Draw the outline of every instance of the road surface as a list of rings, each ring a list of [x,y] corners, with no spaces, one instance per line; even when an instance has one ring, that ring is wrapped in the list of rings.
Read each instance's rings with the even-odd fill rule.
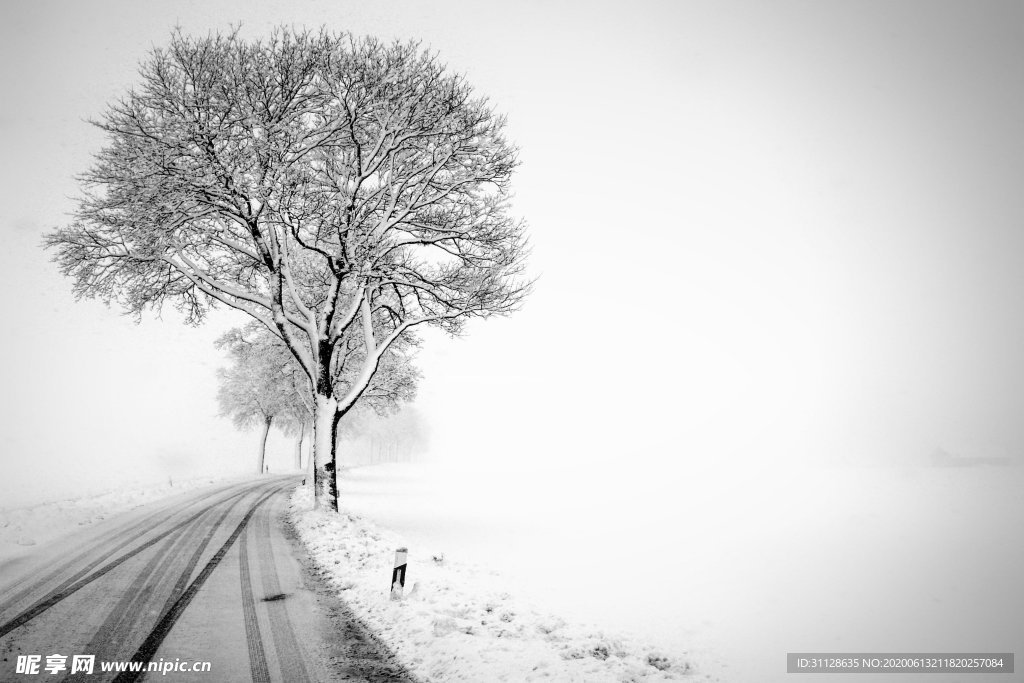
[[[367,680],[380,681],[410,680],[385,649],[326,591],[319,587],[283,516],[288,494],[300,481],[298,477],[279,476],[205,489],[148,505],[104,523],[18,564],[5,566],[0,577],[0,681],[172,681],[231,682]],[[20,655],[22,668],[37,666],[37,673],[18,673]],[[51,673],[47,664],[64,665]],[[89,656],[93,656],[91,673],[87,673]]]

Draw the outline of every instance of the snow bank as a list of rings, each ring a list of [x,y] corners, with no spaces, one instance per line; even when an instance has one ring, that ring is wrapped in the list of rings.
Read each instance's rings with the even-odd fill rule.
[[[682,654],[661,651],[618,635],[607,633],[542,612],[509,592],[500,574],[472,563],[465,558],[446,557],[434,548],[414,548],[410,553],[405,595],[401,601],[389,600],[389,586],[395,550],[408,545],[407,540],[343,509],[339,516],[311,510],[312,492],[301,487],[292,495],[289,516],[322,575],[369,628],[379,635],[413,674],[424,681],[646,681],[677,681],[693,670]],[[552,581],[567,580],[553,575]]]
[[[237,477],[226,478],[202,477],[156,485],[128,486],[102,494],[75,499],[49,502],[31,506],[0,509],[0,563],[15,559],[55,540],[118,514],[151,502],[218,483],[241,481],[248,477]]]

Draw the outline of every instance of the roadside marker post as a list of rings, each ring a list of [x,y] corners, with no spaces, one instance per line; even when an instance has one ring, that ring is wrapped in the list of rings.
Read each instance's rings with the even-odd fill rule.
[[[408,549],[403,547],[396,550],[393,573],[391,583],[391,600],[399,600],[402,598],[406,575]]]

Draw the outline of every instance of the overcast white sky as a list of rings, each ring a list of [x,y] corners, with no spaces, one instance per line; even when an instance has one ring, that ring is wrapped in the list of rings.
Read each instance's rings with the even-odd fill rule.
[[[419,405],[430,420],[436,457],[509,458],[569,467],[624,457],[670,469],[678,462],[918,458],[936,446],[979,453],[1017,453],[1024,444],[1024,192],[1024,4],[1017,2],[401,2],[117,2],[4,3],[0,9],[0,236],[0,305],[3,311],[0,501],[21,501],[46,487],[61,494],[122,481],[248,467],[256,435],[236,432],[216,415],[213,338],[238,318],[223,317],[198,330],[182,326],[172,311],[138,325],[95,302],[77,302],[39,245],[44,232],[66,221],[80,173],[103,140],[86,122],[133,82],[136,63],[178,23],[187,33],[222,30],[239,21],[250,37],[283,23],[423,40],[505,112],[524,164],[515,180],[517,212],[529,219],[539,284],[522,313],[474,326],[462,341],[431,337],[420,361],[425,375]],[[275,445],[283,465],[287,445]]]

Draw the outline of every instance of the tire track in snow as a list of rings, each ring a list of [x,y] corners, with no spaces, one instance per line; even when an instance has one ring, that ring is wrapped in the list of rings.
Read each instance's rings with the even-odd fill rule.
[[[232,505],[226,506],[220,516],[208,531],[187,562],[160,612],[161,617],[171,609],[178,598],[182,595],[201,556],[224,520],[235,507],[239,501],[235,501]]]
[[[269,672],[256,612],[251,580],[248,557],[248,531],[242,534],[239,551],[240,555],[239,561],[242,604],[251,673],[253,683],[269,683]]]
[[[81,576],[114,553],[107,555],[79,572],[48,595],[0,627],[0,638],[33,619],[87,585],[100,578],[133,557],[159,542],[178,529],[194,521],[216,505],[227,500],[244,496],[250,490],[246,490],[235,494],[198,512],[124,554],[91,574],[72,583],[73,578]]]
[[[180,501],[152,512],[123,528],[115,528],[99,535],[92,545],[66,560],[60,562],[43,576],[29,575],[9,586],[5,587],[5,591],[11,591],[28,582],[29,584],[16,593],[3,599],[2,603],[5,607],[15,605],[33,592],[54,581],[62,574],[70,570],[76,565],[94,555],[96,546],[103,547],[106,541],[129,534],[129,537],[122,540],[48,593],[43,599],[67,587],[96,567],[119,550],[129,545],[158,527],[160,523],[227,491],[245,484],[232,484],[185,501]]]
[[[111,608],[106,618],[96,631],[84,651],[95,655],[97,659],[108,660],[121,659],[118,645],[122,645],[137,624],[148,616],[145,603],[152,598],[153,590],[157,589],[168,568],[168,557],[188,539],[190,527],[181,529],[170,535],[139,571],[129,585],[120,592],[120,597]],[[67,680],[79,680],[79,675]],[[201,520],[196,520],[195,525],[201,524]]]
[[[230,535],[172,607],[162,617],[132,657],[130,661],[141,662],[143,669],[156,653],[163,641],[210,575],[223,559],[227,552],[246,528],[256,509],[273,495],[294,486],[292,481],[271,489],[255,501]],[[115,683],[132,683],[140,678],[145,672],[124,671],[114,679]]]
[[[300,647],[288,613],[286,596],[281,593],[281,586],[270,536],[270,526],[272,515],[271,505],[267,505],[260,510],[257,522],[257,554],[264,596],[261,603],[267,610],[275,652],[283,679],[291,683],[307,683],[311,680],[304,664]]]
[[[98,659],[122,660],[131,656],[133,650],[123,651],[123,647],[132,647],[131,634],[137,630],[143,621],[157,615],[153,621],[157,623],[181,595],[201,555],[226,518],[244,497],[220,501],[209,508],[206,514],[174,538],[167,541],[137,576],[101,627],[97,630],[85,651],[96,655]],[[66,679],[70,682],[87,680],[83,673]],[[168,590],[168,577],[173,577],[176,572],[180,572],[174,585]],[[180,556],[193,545],[192,553],[187,559]],[[257,495],[265,487],[249,490]],[[165,592],[168,597],[161,599]],[[159,605],[159,610],[152,609]]]

